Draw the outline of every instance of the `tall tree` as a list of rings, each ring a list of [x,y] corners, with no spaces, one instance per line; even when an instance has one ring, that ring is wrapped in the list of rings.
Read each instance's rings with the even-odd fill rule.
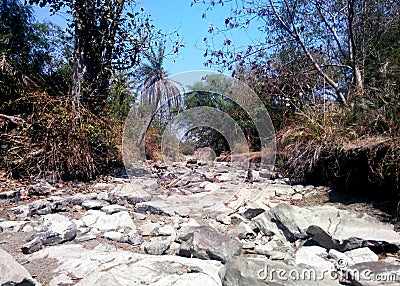
[[[316,76],[322,79],[326,85],[325,89],[333,91],[332,95],[342,104],[346,104],[348,95],[352,92],[362,94],[364,90],[364,59],[368,51],[366,46],[373,33],[384,33],[394,18],[398,17],[395,12],[400,7],[398,1],[351,0],[339,1],[313,0],[314,1],[296,0],[244,0],[240,1],[208,1],[207,11],[217,5],[231,5],[231,14],[227,16],[219,29],[214,26],[210,27],[209,33],[223,32],[238,28],[256,27],[266,33],[265,41],[258,42],[244,47],[239,47],[230,39],[224,39],[223,49],[212,49],[207,53],[212,55],[212,62],[230,67],[235,63],[242,63],[247,59],[260,54],[267,54],[271,57],[277,56],[281,51],[294,46],[296,51],[305,55],[308,62],[308,67],[317,71]],[[373,16],[374,12],[382,16],[378,25]]]
[[[150,19],[145,13],[143,9],[137,11],[136,0],[101,0],[97,1],[91,0],[62,1],[52,0],[30,0],[30,3],[35,3],[41,6],[49,5],[52,11],[56,12],[66,8],[73,18],[70,24],[72,28],[74,41],[74,57],[73,80],[71,93],[78,113],[82,101],[88,106],[92,112],[98,113],[102,111],[109,93],[110,81],[114,70],[128,70],[140,63],[140,55],[143,50],[147,49],[152,41],[159,36],[155,31]]]
[[[141,146],[147,130],[157,112],[158,108],[163,108],[164,105],[170,108],[173,106],[179,107],[180,101],[181,86],[177,83],[168,78],[168,74],[165,70],[163,65],[165,57],[165,42],[157,44],[156,48],[152,47],[150,49],[145,55],[147,62],[143,62],[136,72],[137,72],[137,81],[140,82],[139,89],[141,92],[141,100],[142,108],[150,109],[150,115],[140,131],[137,141],[137,146]]]

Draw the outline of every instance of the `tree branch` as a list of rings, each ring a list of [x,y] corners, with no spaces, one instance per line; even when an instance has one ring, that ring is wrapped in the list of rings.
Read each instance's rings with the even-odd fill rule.
[[[19,117],[15,116],[11,116],[3,114],[0,114],[0,118],[8,120],[15,124],[20,125],[22,125],[26,123],[27,122],[23,119]]]

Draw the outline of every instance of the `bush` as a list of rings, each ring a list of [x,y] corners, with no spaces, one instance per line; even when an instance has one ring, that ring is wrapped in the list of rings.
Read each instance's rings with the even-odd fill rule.
[[[27,177],[34,177],[70,180],[92,180],[99,174],[106,172],[112,167],[120,163],[120,156],[116,147],[117,143],[113,138],[107,117],[95,116],[82,106],[79,116],[75,111],[70,97],[62,96],[53,97],[44,92],[34,92],[23,96],[13,104],[24,106],[28,113],[24,114],[25,123],[5,130],[0,136],[0,144],[4,147],[1,151],[3,155],[0,160],[0,167],[3,168],[16,178]]]

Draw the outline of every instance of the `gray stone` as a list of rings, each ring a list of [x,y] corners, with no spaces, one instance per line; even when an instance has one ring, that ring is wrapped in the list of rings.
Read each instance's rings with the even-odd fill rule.
[[[123,211],[127,211],[127,208],[123,206],[119,205],[107,205],[102,207],[101,210],[102,211],[109,215],[119,212]]]
[[[230,217],[228,215],[224,214],[221,214],[217,216],[216,219],[219,222],[226,225],[230,225],[232,221]]]
[[[115,197],[131,204],[134,204],[151,200],[151,194],[147,191],[145,189],[142,185],[136,182],[131,182],[133,183],[128,183],[121,186],[117,186],[113,192]]]
[[[101,244],[94,248],[86,248],[81,245],[66,244],[48,247],[31,255],[28,259],[33,260],[46,258],[49,259],[56,259],[58,266],[54,275],[66,273],[71,277],[76,277],[75,282],[77,286],[94,285],[119,285],[123,286],[142,285],[164,286],[169,285],[184,286],[191,285],[214,286],[222,286],[218,274],[222,264],[217,261],[207,261],[194,258],[190,258],[168,255],[152,255],[140,254],[115,248],[107,244]],[[49,285],[56,285],[56,278],[53,278]]]
[[[77,230],[76,224],[64,216],[57,214],[49,214],[44,216],[43,217],[43,222],[41,228],[40,235],[42,239],[42,243],[45,245],[52,245],[72,240],[75,238]]]
[[[121,242],[125,242],[125,235],[123,233],[115,231],[108,231],[103,234],[103,237],[114,241]]]
[[[351,250],[344,253],[347,257],[347,264],[349,265],[353,265],[358,263],[369,262],[378,261],[379,259],[378,255],[376,254],[371,250],[367,247],[363,247],[365,248],[360,248]]]
[[[127,232],[133,229],[137,229],[131,217],[127,211],[123,211],[119,212],[109,215],[102,211],[98,210],[90,210],[85,213],[85,215],[79,220],[83,227],[87,227],[90,228],[92,233],[103,233],[109,231],[118,231],[122,229]]]
[[[297,251],[295,255],[295,261],[296,265],[301,266],[306,265],[322,271],[329,271],[333,270],[335,265],[331,263],[328,259],[328,254],[326,249],[319,246],[301,246]]]
[[[28,194],[31,195],[47,195],[56,190],[56,188],[51,185],[47,182],[43,181],[44,182],[40,182],[34,185],[29,186],[28,189]]]
[[[0,200],[2,201],[1,204],[6,205],[12,204],[20,201],[20,197],[21,193],[19,190],[12,190],[10,191],[0,191]]]
[[[93,193],[91,194],[77,194],[68,198],[68,202],[73,205],[83,205],[81,204],[85,201],[98,199],[97,198],[97,194]]]
[[[16,285],[33,286],[37,284],[36,282],[29,273],[23,266],[16,262],[12,256],[4,250],[0,249],[0,285],[8,286]]]
[[[135,220],[144,220],[146,219],[146,215],[145,215],[141,213],[133,212],[132,214],[132,218]]]
[[[220,233],[208,226],[202,226],[198,227],[192,227],[184,239],[188,239],[181,244],[179,251],[179,255],[189,257],[196,257],[202,259],[212,259],[225,262],[234,256],[237,256],[241,254],[242,246],[241,242],[237,239]]]
[[[109,203],[105,201],[101,200],[87,200],[82,203],[82,207],[87,210],[94,209],[98,210],[104,207],[105,206],[109,205]]]
[[[78,243],[79,243],[87,241],[96,239],[96,236],[94,235],[85,235],[83,236],[77,237],[73,240]]]
[[[296,266],[291,266],[286,264],[265,259],[253,258],[235,257],[227,262],[220,271],[220,276],[222,281],[222,285],[227,286],[246,286],[250,285],[255,286],[263,286],[267,285],[280,286],[288,286],[286,285],[301,286],[336,286],[340,285],[338,281],[331,279],[328,275],[324,275],[317,270],[304,268]]]
[[[251,227],[246,223],[242,222],[233,229],[229,231],[229,233],[230,235],[238,237],[240,239],[253,239],[256,237],[256,233],[254,232],[252,227]]]
[[[139,226],[138,227],[138,228],[141,232],[143,236],[150,236],[155,228],[159,227],[159,225],[158,223],[146,222],[145,223]]]
[[[381,247],[390,245],[399,248],[400,246],[400,234],[395,232],[392,225],[382,223],[370,216],[350,211],[340,210],[332,206],[319,206],[303,208],[292,206],[285,204],[280,204],[253,219],[255,223],[264,234],[269,235],[275,234],[280,237],[284,236],[290,242],[310,237],[321,246],[328,249],[335,249],[341,251],[345,251],[362,247]]]
[[[2,230],[4,232],[8,231],[13,232],[17,232],[22,230],[29,222],[30,221],[3,221],[1,222],[0,223],[0,230]]]
[[[101,192],[99,193],[98,193],[96,197],[98,201],[99,200],[102,200],[109,201],[110,197],[108,192]]]
[[[157,255],[161,255],[165,253],[165,251],[169,249],[171,242],[167,240],[162,240],[164,241],[158,241],[144,244],[144,250],[146,254]]]
[[[281,237],[285,237],[288,241],[293,242],[298,239],[303,239],[307,237],[306,230],[308,224],[302,215],[297,214],[294,210],[292,206],[285,204],[280,204],[275,207],[269,210],[254,218],[253,221],[264,234],[269,236],[274,235]]]
[[[66,286],[73,285],[75,284],[71,278],[67,275],[63,273],[53,278],[50,283],[49,286]]]
[[[267,253],[266,256],[271,260],[287,260],[291,259],[291,257],[288,253],[276,250],[274,250],[272,251]]]
[[[251,219],[265,212],[266,210],[266,209],[256,206],[257,207],[251,206],[246,206],[246,207],[242,214],[245,218],[250,219]]]
[[[273,251],[273,247],[269,244],[257,244],[256,246],[255,244],[254,251],[257,252],[259,254],[263,255],[270,256],[271,252]]]
[[[129,231],[125,238],[126,242],[130,244],[135,246],[137,245],[141,245],[144,241],[143,237],[141,236],[140,231],[136,230],[132,230],[130,231]]]
[[[292,198],[294,200],[302,200],[303,199],[303,195],[298,193],[297,193],[293,195]]]
[[[91,189],[96,190],[103,190],[110,191],[115,188],[115,184],[105,183],[96,183],[90,187]]]
[[[283,197],[289,197],[295,193],[295,190],[289,185],[275,184],[273,185],[268,185],[267,188],[268,191],[274,191],[276,196]]]
[[[43,246],[42,240],[40,236],[33,237],[30,241],[23,245],[21,249],[24,254],[30,254],[40,250]]]
[[[166,224],[168,225],[159,226],[155,228],[151,231],[151,235],[154,236],[171,236],[176,234],[175,228],[170,224]]]
[[[218,191],[221,187],[220,185],[215,183],[209,183],[211,182],[207,183],[204,187],[204,190],[207,192],[213,192]]]

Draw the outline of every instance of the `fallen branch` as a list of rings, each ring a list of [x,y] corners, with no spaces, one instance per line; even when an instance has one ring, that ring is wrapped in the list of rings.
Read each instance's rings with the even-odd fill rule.
[[[26,123],[27,122],[23,119],[19,117],[15,116],[11,116],[3,114],[0,114],[0,118],[2,118],[10,121],[15,124],[20,125],[22,125]]]

